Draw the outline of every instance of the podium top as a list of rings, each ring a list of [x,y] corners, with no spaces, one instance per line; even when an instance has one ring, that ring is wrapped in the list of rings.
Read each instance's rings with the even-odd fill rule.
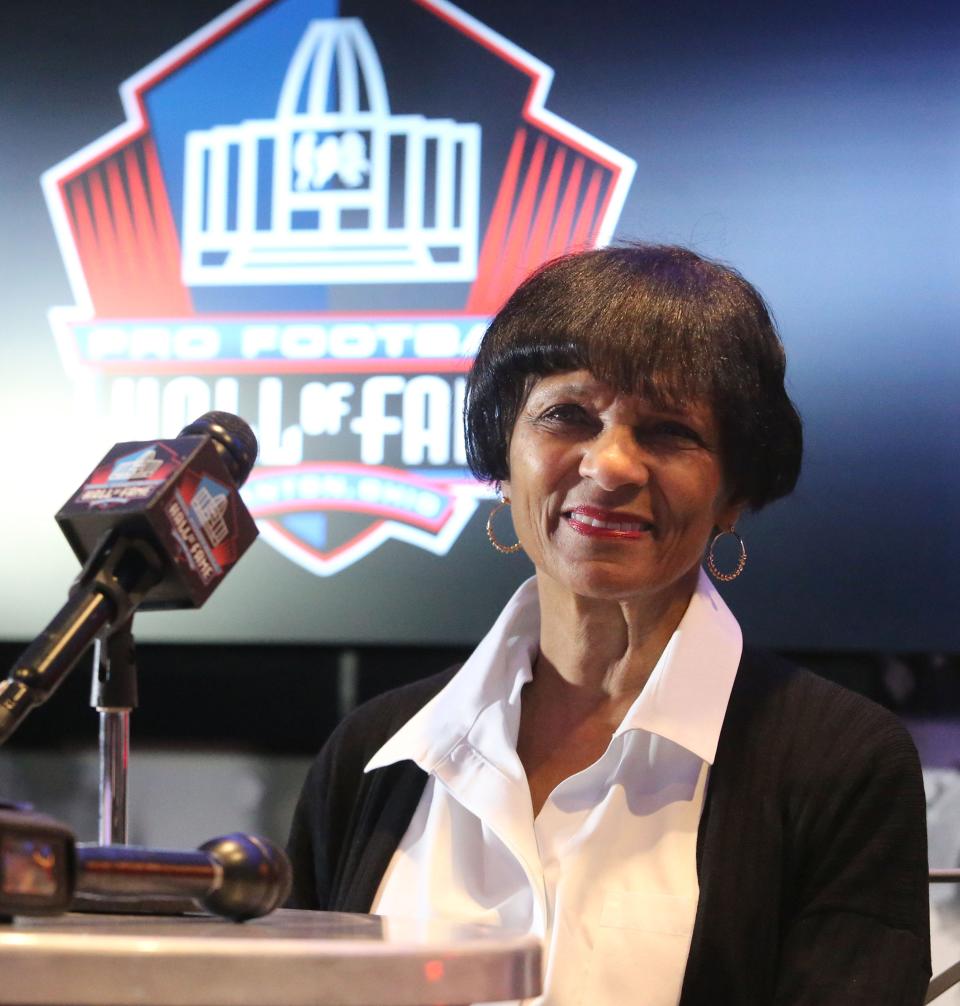
[[[539,994],[541,986],[540,942],[534,937],[486,926],[464,926],[368,915],[281,910],[269,916],[240,925],[198,916],[163,918],[143,916],[72,915],[50,918],[21,918],[0,926],[0,964],[4,1006],[441,1006],[447,1004],[514,1000]]]

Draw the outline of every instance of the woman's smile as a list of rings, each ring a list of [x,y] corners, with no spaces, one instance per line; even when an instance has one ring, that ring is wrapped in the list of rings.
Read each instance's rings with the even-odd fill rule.
[[[647,519],[620,512],[606,510],[591,506],[578,506],[562,513],[572,530],[589,537],[603,537],[639,539],[653,531],[653,522]]]

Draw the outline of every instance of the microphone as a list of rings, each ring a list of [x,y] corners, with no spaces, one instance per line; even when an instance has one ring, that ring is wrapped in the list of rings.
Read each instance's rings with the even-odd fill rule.
[[[0,921],[6,922],[16,915],[48,915],[74,911],[174,914],[204,909],[213,914],[239,922],[269,914],[287,899],[293,870],[284,851],[265,838],[238,833],[212,839],[193,852],[167,851],[125,846],[100,846],[77,843],[71,828],[28,807],[0,802]]]
[[[105,636],[132,617],[134,610],[200,607],[258,535],[257,529],[238,492],[257,458],[257,441],[250,427],[239,417],[223,412],[208,412],[183,429],[176,439],[116,444],[58,513],[55,519],[84,567],[69,592],[68,601],[26,651],[0,686],[0,744],[4,743],[34,706],[48,699],[94,638]]]
[[[208,412],[184,428],[175,440],[116,444],[55,517],[80,562],[86,564],[105,547],[105,540],[122,535],[150,543],[161,554],[162,574],[137,606],[145,610],[200,607],[231,566],[256,537],[257,531],[239,495],[238,488],[244,483],[255,462],[258,449],[256,438],[245,421],[226,412]]]
[[[100,846],[80,844],[76,845],[76,878],[72,909],[87,911],[120,911],[174,913],[202,908],[213,914],[238,922],[267,915],[281,905],[289,895],[292,875],[290,862],[283,850],[263,837],[235,833],[205,842],[196,852],[167,851],[125,846]]]

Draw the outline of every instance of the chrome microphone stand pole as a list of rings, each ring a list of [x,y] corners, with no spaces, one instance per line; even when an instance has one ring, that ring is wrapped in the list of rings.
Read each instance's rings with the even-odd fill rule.
[[[100,845],[123,845],[127,844],[130,713],[137,705],[137,674],[131,616],[108,635],[95,641],[91,705],[98,710],[99,718],[99,816],[98,840]]]

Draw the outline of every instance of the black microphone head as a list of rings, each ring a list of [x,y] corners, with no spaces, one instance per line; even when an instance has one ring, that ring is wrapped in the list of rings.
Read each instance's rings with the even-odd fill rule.
[[[236,833],[205,842],[200,849],[219,865],[222,871],[219,885],[202,900],[203,905],[214,914],[240,922],[268,914],[284,903],[290,892],[292,881],[292,867],[285,851],[263,837]]]
[[[241,418],[231,413],[216,411],[209,411],[182,429],[179,436],[207,435],[212,438],[237,487],[242,486],[253,468],[258,452],[258,443],[250,426]]]

